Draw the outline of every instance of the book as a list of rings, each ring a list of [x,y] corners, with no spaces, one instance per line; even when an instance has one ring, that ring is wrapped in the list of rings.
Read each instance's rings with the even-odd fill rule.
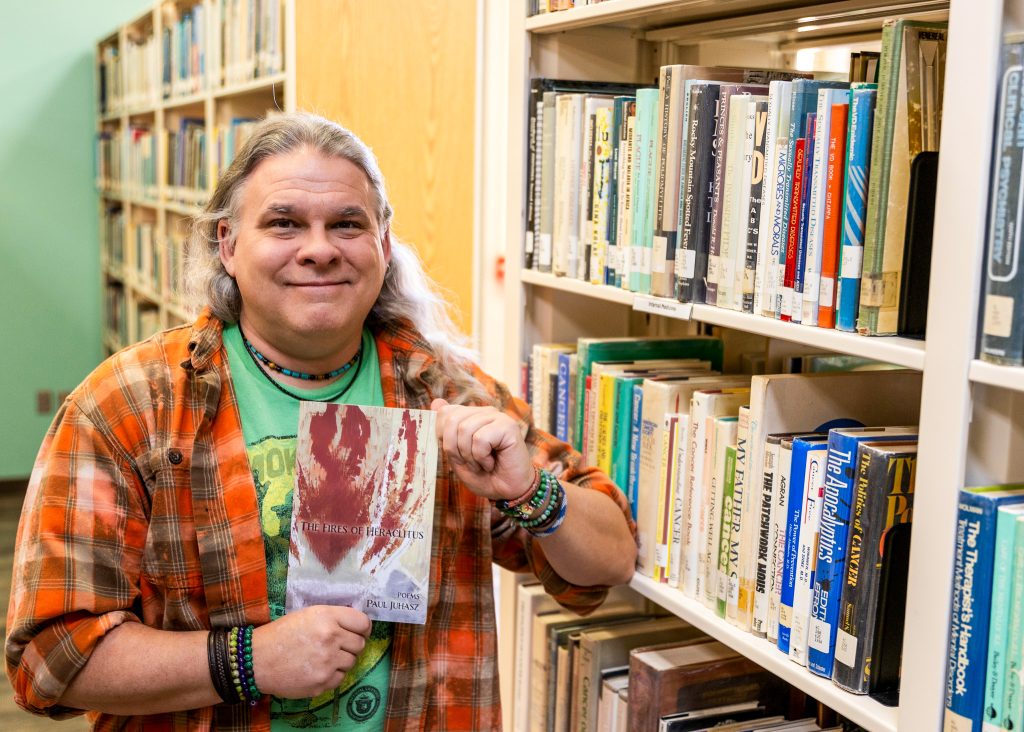
[[[1024,39],[1010,37],[1003,44],[999,85],[989,210],[986,235],[985,286],[982,307],[982,332],[979,357],[983,360],[1004,365],[1024,365],[1024,327],[1021,322],[1024,311],[1024,270],[1020,265],[1021,252],[1019,235],[1024,188],[1021,184],[1021,176],[1024,169],[1024,141],[1015,134],[1024,106],[1021,102],[1024,91]]]
[[[730,563],[730,556],[733,552],[733,541],[732,532],[733,524],[736,457],[737,445],[727,445],[725,449],[724,468],[722,482],[721,514],[718,547],[716,605],[715,610],[719,617],[726,618],[730,581],[729,567]]]
[[[883,28],[876,121],[872,144],[872,164],[866,217],[860,300],[857,327],[858,332],[873,335],[891,335],[897,332],[900,273],[902,264],[911,162],[919,152],[938,150],[946,52],[946,24],[897,20],[887,20]]]
[[[779,698],[784,697],[785,683],[722,643],[705,638],[689,643],[636,648],[630,654],[630,698],[628,728],[631,732],[644,732],[658,728],[659,719],[668,714],[741,704],[758,703],[776,710]]]
[[[877,84],[854,84],[851,88],[851,96],[846,164],[843,192],[844,198],[840,250],[840,259],[836,308],[836,329],[851,332],[856,331],[856,320],[859,309],[860,287],[863,260],[864,228],[867,211],[868,185],[871,174],[871,158],[875,108],[877,100]]]
[[[782,438],[780,449],[790,451],[790,477],[782,521],[784,528],[779,537],[783,545],[781,562],[777,559],[777,574],[780,578],[777,646],[782,653],[790,654],[795,600],[798,577],[799,551],[802,539],[803,515],[808,508],[805,494],[809,491],[814,491],[818,481],[815,472],[817,465],[812,459],[812,451],[827,448],[827,435],[805,435]],[[781,497],[777,497],[778,507],[781,508]],[[806,581],[806,573],[800,578]]]
[[[768,148],[768,98],[758,99],[749,109],[747,134],[752,145],[751,150],[749,185],[750,185],[749,202],[745,212],[745,237],[742,257],[737,256],[738,265],[742,260],[742,274],[738,274],[739,285],[738,290],[739,294],[738,309],[750,313],[754,313],[758,292],[758,262],[764,260],[759,248],[762,240],[763,210],[765,206],[767,186],[766,152]]]
[[[992,539],[996,525],[998,509],[1002,506],[1024,504],[1024,485],[995,485],[979,487],[964,487],[959,497],[954,558],[954,568],[945,692],[944,730],[951,732],[980,729],[983,722],[984,676],[988,653],[988,634],[992,599],[991,594],[995,545]]]
[[[737,627],[749,631],[751,622],[752,598],[742,592],[740,573],[742,565],[741,559],[743,552],[751,550],[752,533],[744,521],[745,515],[749,512],[746,504],[752,500],[751,487],[746,480],[748,452],[749,424],[749,405],[744,405],[739,408],[737,418],[737,437],[733,478],[733,490],[729,553],[727,573],[728,585],[726,608],[726,618]]]
[[[534,618],[540,615],[554,613],[558,608],[557,602],[551,597],[539,583],[518,584],[516,591],[516,611],[515,650],[513,695],[513,732],[529,732],[529,703],[532,686],[532,659]]]
[[[843,187],[845,168],[849,110],[848,96],[846,102],[832,105],[828,143],[822,235],[822,254],[817,323],[819,327],[834,329],[842,219],[843,213]]]
[[[287,612],[318,604],[344,605],[364,611],[371,619],[422,624],[426,621],[437,456],[434,412],[312,402],[302,402],[300,406],[286,604]]]
[[[994,732],[1002,728],[1005,716],[1003,702],[1006,675],[1007,647],[1011,604],[1010,599],[1016,579],[1014,568],[1017,519],[1024,514],[1024,505],[1008,505],[998,508],[994,537],[993,576],[991,590],[991,604],[987,660],[986,664],[983,731]]]
[[[917,443],[894,442],[886,444],[865,443],[858,451],[857,477],[850,524],[848,557],[841,604],[832,679],[840,687],[857,694],[867,694],[869,687],[878,606],[881,569],[884,559],[882,552],[885,535],[894,525],[912,523],[917,455]],[[904,608],[883,608],[887,612],[903,612]]]
[[[674,509],[677,502],[678,487],[686,464],[686,457],[689,416],[688,412],[665,413],[664,422],[665,433],[660,463],[657,520],[655,531],[655,568],[654,579],[661,583],[668,583],[672,568],[670,551],[673,523],[681,521],[681,517]],[[678,576],[678,568],[674,569]]]
[[[653,243],[655,180],[656,171],[654,166],[657,148],[658,112],[657,106],[659,89],[638,89],[636,95],[637,107],[634,140],[632,240],[629,289],[635,292],[649,293],[651,278],[651,256]]]
[[[769,86],[769,110],[766,134],[766,163],[769,186],[766,198],[767,206],[762,205],[762,221],[759,228],[758,265],[755,286],[760,292],[760,298],[756,297],[760,314],[776,318],[780,301],[778,289],[781,278],[779,272],[782,250],[786,243],[788,222],[785,218],[786,178],[789,169],[788,138],[790,112],[792,101],[792,81],[772,81]]]
[[[885,706],[898,706],[902,665],[902,642],[906,616],[905,611],[909,563],[911,524],[897,524],[886,534],[882,551],[883,559],[880,581],[878,611],[875,622],[876,630],[872,656],[873,661],[869,683],[869,696]],[[898,608],[899,612],[886,612],[886,608]]]
[[[628,666],[620,666],[602,671],[601,691],[598,705],[597,732],[617,732],[616,721],[617,713],[617,704],[619,700],[619,692],[628,688],[629,679]]]
[[[715,611],[717,607],[720,584],[720,556],[723,507],[726,483],[731,483],[733,476],[727,472],[728,446],[735,446],[738,405],[733,413],[712,418],[708,425],[709,437],[705,453],[705,467],[710,466],[710,472],[705,474],[706,502],[706,517],[704,543],[698,558],[698,567],[704,568],[704,605]],[[724,597],[720,616],[724,617]],[[734,471],[735,464],[734,459],[731,465]]]
[[[737,704],[726,705],[691,711],[680,712],[664,715],[658,721],[658,732],[689,732],[693,730],[705,730],[713,728],[719,728],[729,723],[750,720],[765,720],[765,710],[764,706],[754,702],[746,702]],[[781,715],[772,719],[781,720]]]
[[[917,427],[870,427],[866,428],[841,428],[829,430],[823,506],[819,532],[820,537],[815,574],[808,639],[808,670],[830,679],[833,669],[837,634],[846,575],[849,561],[849,542],[851,517],[860,452],[868,441],[877,442],[904,440],[916,435]]]
[[[897,331],[898,336],[922,340],[925,336],[928,302],[938,163],[938,152],[924,151],[915,157],[911,167],[903,263],[902,262]]]
[[[806,666],[808,626],[812,601],[820,523],[823,503],[827,445],[827,440],[820,442],[812,440],[808,445],[806,455],[803,505],[799,519],[799,538],[796,557],[792,609],[792,620],[789,637],[789,657],[796,663]],[[804,443],[803,438],[797,438],[796,444]]]

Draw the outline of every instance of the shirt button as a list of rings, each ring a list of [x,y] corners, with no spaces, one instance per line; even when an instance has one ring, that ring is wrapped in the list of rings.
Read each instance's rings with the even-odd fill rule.
[[[168,452],[167,456],[170,463],[174,465],[177,465],[181,463],[183,459],[183,456],[180,450],[172,448]]]

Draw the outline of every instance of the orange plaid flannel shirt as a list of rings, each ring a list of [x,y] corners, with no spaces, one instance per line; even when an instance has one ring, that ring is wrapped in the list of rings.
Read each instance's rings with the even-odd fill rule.
[[[18,530],[6,646],[7,669],[20,707],[58,718],[78,712],[55,703],[103,635],[123,622],[133,621],[168,630],[194,630],[269,622],[264,549],[255,493],[218,320],[205,312],[194,324],[167,331],[107,359],[65,402],[46,436],[34,468]],[[438,462],[429,603],[426,625],[395,625],[387,716],[387,730],[484,730],[501,728],[491,561],[511,570],[532,570],[559,603],[584,614],[601,604],[607,589],[572,586],[552,571],[539,545],[451,475],[444,459]],[[423,377],[435,365],[421,337],[409,329],[390,328],[375,334],[386,406],[427,409],[433,397]],[[527,406],[478,369],[476,375],[499,407],[521,422],[536,464],[550,466],[562,479],[610,495],[635,532],[623,494],[601,472],[580,467],[580,456],[565,444],[532,427]],[[127,718],[92,713],[94,729],[197,730],[269,730],[269,709],[266,701],[258,705],[220,705],[175,713]]]

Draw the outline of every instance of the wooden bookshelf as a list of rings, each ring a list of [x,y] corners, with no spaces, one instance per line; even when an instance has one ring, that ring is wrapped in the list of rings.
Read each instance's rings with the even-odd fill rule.
[[[994,451],[1021,453],[1024,415],[1009,407],[1024,389],[1024,370],[986,364],[975,358],[990,165],[989,155],[976,152],[990,149],[1001,31],[1019,30],[1009,10],[1004,20],[1001,4],[886,0],[839,0],[835,2],[777,2],[764,0],[607,0],[591,5],[527,18],[525,1],[493,13],[493,25],[507,28],[507,38],[485,60],[495,70],[486,83],[505,85],[507,98],[495,95],[485,107],[485,124],[500,150],[481,179],[482,212],[503,225],[504,236],[492,252],[504,258],[507,283],[503,288],[504,328],[482,346],[508,384],[520,384],[520,368],[533,343],[571,340],[578,336],[666,334],[696,322],[715,326],[722,332],[756,334],[772,344],[795,343],[812,349],[867,357],[923,372],[914,538],[911,551],[900,707],[891,709],[847,692],[787,660],[765,641],[738,631],[677,591],[638,575],[632,588],[761,664],[869,731],[942,729],[957,493],[967,483],[1024,480],[1020,459],[994,457]],[[526,178],[527,94],[531,77],[608,80],[654,83],[659,65],[678,63],[794,67],[798,50],[877,42],[883,17],[949,19],[946,76],[927,339],[923,341],[828,331],[698,304],[685,304],[522,268]],[[511,577],[502,577],[501,592],[514,591]],[[985,385],[981,400],[971,392],[974,385]],[[503,665],[503,677],[511,676],[511,666]],[[976,442],[992,442],[988,450]]]

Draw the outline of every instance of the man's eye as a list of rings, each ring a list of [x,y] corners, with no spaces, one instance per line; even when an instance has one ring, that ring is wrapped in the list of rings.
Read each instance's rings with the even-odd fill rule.
[[[343,229],[348,229],[359,228],[359,223],[355,221],[349,220],[341,221],[334,224],[334,228]]]
[[[270,224],[273,228],[280,229],[287,229],[294,228],[294,222],[286,219],[277,219],[270,222]]]

